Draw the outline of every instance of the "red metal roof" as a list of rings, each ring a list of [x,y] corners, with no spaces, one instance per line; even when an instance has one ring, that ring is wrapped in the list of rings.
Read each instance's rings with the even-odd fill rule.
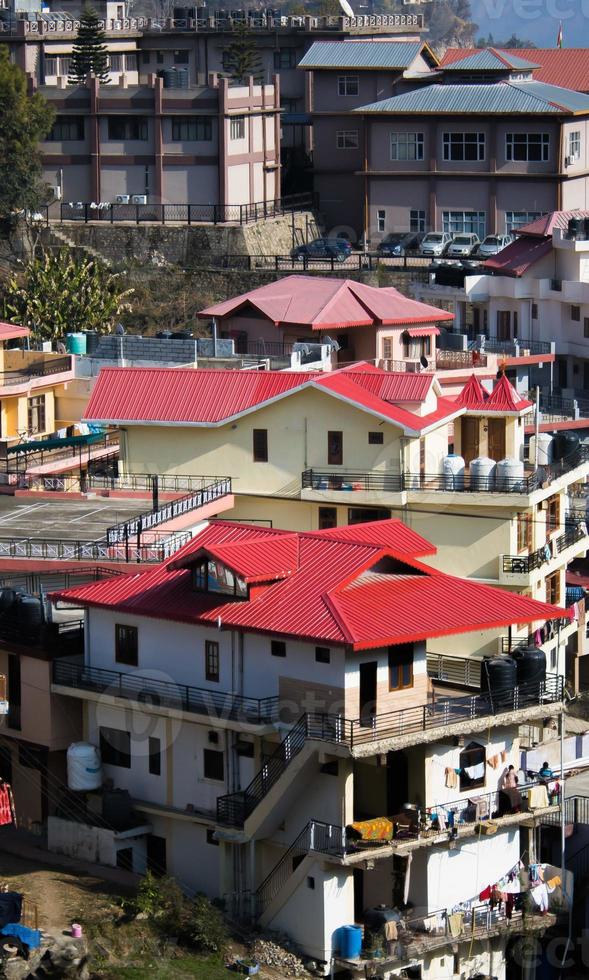
[[[60,598],[78,604],[132,613],[145,617],[323,641],[363,649],[435,637],[560,617],[563,610],[507,591],[448,576],[415,560],[415,547],[423,547],[394,520],[327,532],[298,533],[213,521],[171,559],[155,569],[86,585],[58,593]],[[259,574],[264,576],[278,538],[297,539],[298,562],[287,577],[256,590],[251,599],[236,601],[217,594],[199,594],[193,590],[190,569],[177,567],[188,559],[240,542],[242,557],[255,577],[256,557],[260,553]],[[382,572],[387,558],[393,561],[390,575]],[[374,541],[382,533],[385,545]],[[274,567],[284,562],[281,554]]]
[[[407,335],[413,338],[418,337],[430,336],[435,335],[439,335],[440,331],[438,327],[433,326],[431,327],[408,328],[406,331]]]
[[[489,413],[502,412],[514,412],[518,413],[529,408],[533,403],[521,397],[504,374],[497,380],[491,393],[485,390],[477,377],[473,374],[460,393],[454,401],[472,412],[484,411]]]
[[[406,297],[393,287],[379,288],[348,280],[340,280],[324,277],[291,275],[202,310],[199,317],[227,318],[246,308],[252,309],[273,322],[277,326],[304,325],[315,330],[340,329],[359,326],[428,323],[453,320],[454,314]]]
[[[423,402],[433,382],[433,374],[387,372],[375,367],[357,366],[323,374],[319,373],[233,370],[224,371],[166,368],[109,368],[101,370],[84,416],[85,420],[96,422],[120,424],[218,425],[304,388],[315,387],[413,432],[418,432],[461,411],[455,402],[438,397],[436,410],[426,415],[418,415],[402,407],[404,402]]]
[[[31,334],[29,328],[25,326],[16,325],[4,322],[0,322],[0,341],[4,341],[21,337],[27,337]]]
[[[526,48],[520,49],[504,48],[500,51],[511,56],[520,57],[540,65],[533,73],[533,78],[539,81],[580,92],[589,92],[589,48],[556,48],[546,49]],[[478,50],[474,48],[448,48],[441,62],[441,68],[473,55]]]
[[[552,251],[552,239],[539,239],[524,236],[511,243],[495,256],[486,260],[483,265],[488,268],[507,276],[516,277],[522,276],[530,267]]]
[[[517,229],[516,233],[518,236],[531,237],[552,237],[552,234],[555,229],[566,230],[568,227],[568,223],[571,218],[582,218],[589,217],[589,211],[581,209],[574,209],[566,211],[553,211],[545,214],[533,221]]]

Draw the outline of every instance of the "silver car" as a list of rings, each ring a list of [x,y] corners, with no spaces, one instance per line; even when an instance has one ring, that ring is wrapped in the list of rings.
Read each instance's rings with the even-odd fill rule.
[[[424,256],[440,256],[444,254],[448,246],[452,241],[452,235],[448,233],[441,233],[431,232],[426,234],[421,243],[421,254]]]
[[[511,243],[513,239],[511,235],[487,235],[478,248],[478,255],[483,258],[485,258],[496,255],[504,248]]]
[[[446,251],[446,256],[455,258],[462,257],[468,257],[475,251],[480,244],[480,240],[476,234],[470,233],[462,233],[456,235]]]

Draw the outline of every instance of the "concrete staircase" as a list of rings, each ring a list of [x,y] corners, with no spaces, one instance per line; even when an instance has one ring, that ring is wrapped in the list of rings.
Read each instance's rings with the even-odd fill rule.
[[[81,252],[84,257],[95,260],[108,267],[111,263],[107,255],[106,255],[86,242],[78,242],[68,235],[64,228],[55,224],[51,224],[42,231],[42,244],[68,248],[75,256]]]

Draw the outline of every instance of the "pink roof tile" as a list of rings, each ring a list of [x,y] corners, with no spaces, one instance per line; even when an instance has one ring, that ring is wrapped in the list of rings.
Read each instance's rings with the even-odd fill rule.
[[[406,297],[393,287],[379,288],[348,280],[337,280],[332,278],[291,275],[200,311],[199,316],[221,318],[228,317],[245,308],[256,310],[277,326],[294,325],[305,325],[315,330],[340,329],[357,326],[431,323],[453,320],[453,314]]]
[[[553,211],[543,215],[539,218],[517,229],[516,233],[518,236],[531,237],[551,237],[554,229],[566,230],[568,227],[568,223],[571,218],[582,218],[589,217],[589,210],[577,209],[565,211]]]
[[[539,81],[580,92],[589,92],[589,48],[555,48],[547,49],[525,48],[521,49],[503,48],[499,50],[508,55],[522,58],[540,65],[533,73],[533,78]],[[448,48],[441,62],[441,68],[473,55],[479,48]]]
[[[16,325],[5,322],[0,322],[0,341],[1,341],[23,337],[28,337],[30,334],[30,330],[27,326]]]
[[[495,413],[499,412],[514,413],[519,413],[530,408],[533,403],[520,397],[504,373],[498,378],[491,393],[487,392],[482,386],[478,378],[473,374],[469,380],[455,400],[455,404],[461,405],[471,412],[482,412]]]

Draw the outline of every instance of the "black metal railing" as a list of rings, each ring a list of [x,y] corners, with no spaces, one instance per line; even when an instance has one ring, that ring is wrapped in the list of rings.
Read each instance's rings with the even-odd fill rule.
[[[502,555],[502,572],[509,574],[527,574],[541,567],[587,536],[587,530],[583,523],[579,523],[570,526],[560,535],[552,539],[543,546],[528,555],[520,555],[516,556]]]
[[[109,546],[126,543],[135,538],[140,538],[141,534],[185,514],[202,507],[231,493],[231,478],[222,478],[213,483],[191,491],[183,496],[167,502],[157,509],[108,528],[106,534],[106,541]]]
[[[340,716],[324,714],[304,714],[297,722],[267,760],[246,789],[220,797],[217,801],[217,818],[220,823],[236,826],[243,826],[246,820],[275,784],[294,758],[299,754],[309,739],[340,743],[348,741],[351,730],[350,723]]]
[[[408,271],[421,280],[427,281],[431,260],[422,256],[380,257],[374,254],[354,251],[347,255],[343,252],[337,252],[331,255],[320,256],[304,255],[294,256],[288,253],[274,254],[252,254],[236,253],[210,254],[202,264],[212,268],[234,268],[252,271],[264,269],[278,271],[287,271],[298,272],[310,270],[353,271],[376,271],[379,266],[385,266],[391,273]]]
[[[216,224],[233,223],[243,225],[301,211],[312,210],[316,207],[316,198],[311,194],[300,194],[273,201],[257,202],[249,204],[152,204],[139,202],[119,203],[74,202],[62,203],[60,209],[60,221],[79,221],[85,223],[98,221],[111,223],[128,222],[138,224],[145,222],[164,224],[168,223],[195,224]]]
[[[579,445],[574,451],[562,459],[520,477],[472,474],[469,470],[456,473],[395,473],[382,470],[358,471],[341,468],[330,470],[312,468],[303,471],[301,478],[303,489],[310,489],[330,491],[374,491],[381,492],[422,491],[508,493],[529,494],[589,461],[589,445]]]
[[[152,531],[149,542],[139,543],[128,540],[116,546],[109,545],[105,538],[93,541],[40,538],[26,538],[0,537],[0,557],[12,558],[84,561],[105,561],[142,563],[161,563],[191,539],[193,532],[162,532]]]
[[[53,664],[53,684],[73,689],[109,695],[157,707],[174,708],[185,712],[204,715],[211,719],[228,720],[254,724],[270,724],[278,717],[278,697],[257,698],[200,688],[153,679],[142,674],[126,673],[113,670],[86,666],[58,658]]]
[[[481,660],[465,657],[456,657],[429,652],[427,652],[427,673],[431,679],[479,689],[481,682]]]
[[[510,712],[561,701],[563,696],[563,678],[557,675],[547,675],[544,681],[536,681],[517,686],[513,689],[492,693],[482,693],[455,698],[436,697],[434,701],[423,705],[366,717],[350,722],[352,746],[379,741],[463,723],[479,718]]]
[[[551,343],[522,338],[506,339],[493,336],[478,335],[469,341],[469,348],[472,350],[480,350],[485,352],[516,356],[524,350],[533,355],[551,354]]]
[[[49,355],[46,359],[42,360],[19,369],[4,371],[0,372],[0,386],[11,386],[25,383],[32,378],[41,377],[72,371],[72,360],[71,356],[56,357],[52,359]]]
[[[345,831],[343,827],[324,823],[316,820],[311,819],[262,882],[255,892],[255,910],[256,916],[260,916],[274,898],[289,880],[298,862],[312,851],[341,857],[345,855]]]

